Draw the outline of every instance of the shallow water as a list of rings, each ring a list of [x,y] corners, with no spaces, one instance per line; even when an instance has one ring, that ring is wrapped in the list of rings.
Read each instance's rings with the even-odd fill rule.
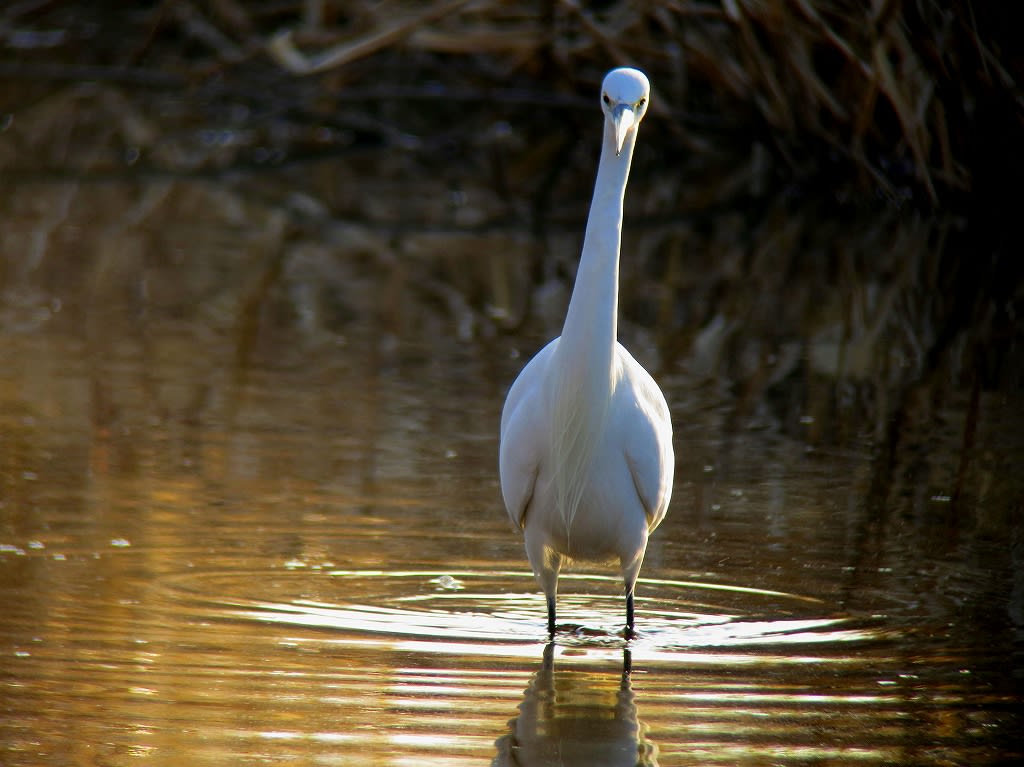
[[[504,388],[523,361],[499,343],[486,355],[470,355],[454,343],[431,347],[358,341],[314,346],[264,341],[247,360],[238,355],[239,338],[169,318],[124,325],[117,311],[82,330],[58,317],[0,335],[0,395],[3,452],[0,539],[0,708],[0,748],[4,765],[129,764],[662,764],[997,764],[1020,756],[1020,531],[1005,524],[1009,487],[994,473],[969,527],[956,522],[943,484],[922,479],[923,508],[892,501],[888,517],[870,502],[878,471],[865,449],[815,449],[769,429],[730,431],[719,391],[679,375],[664,381],[676,418],[677,488],[668,518],[653,538],[637,594],[638,638],[622,640],[623,601],[613,577],[598,568],[563,576],[559,637],[547,643],[543,603],[500,502],[496,473],[496,427]],[[994,449],[1002,432],[990,423],[1013,409],[984,401],[977,449]],[[923,460],[942,467],[957,455],[940,439]]]
[[[824,221],[813,201],[763,190],[758,147],[727,174],[697,151],[684,172],[665,160],[665,123],[649,117],[628,200],[619,334],[665,388],[675,421],[676,488],[668,516],[651,541],[637,593],[638,637],[623,641],[624,602],[612,574],[597,567],[562,576],[557,641],[547,642],[544,604],[502,506],[497,479],[497,429],[503,394],[530,354],[559,328],[593,175],[593,155],[572,115],[457,107],[461,130],[405,122],[382,100],[334,158],[288,166],[290,143],[337,134],[327,112],[252,114],[230,91],[128,93],[115,84],[10,84],[0,125],[0,354],[0,765],[439,764],[985,765],[1020,761],[1024,636],[1023,445],[1019,316],[1021,293],[988,250],[976,252],[962,220],[894,214]],[[563,132],[535,142],[517,126],[536,123]]]

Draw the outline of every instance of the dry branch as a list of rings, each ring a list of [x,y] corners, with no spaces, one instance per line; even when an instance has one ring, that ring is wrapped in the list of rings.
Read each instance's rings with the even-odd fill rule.
[[[267,47],[268,52],[282,66],[295,75],[315,74],[344,65],[353,61],[370,55],[401,41],[420,28],[457,11],[472,0],[451,0],[445,3],[438,3],[419,14],[400,21],[391,23],[357,40],[340,44],[312,58],[305,56],[294,46],[292,30],[284,30],[273,37]]]

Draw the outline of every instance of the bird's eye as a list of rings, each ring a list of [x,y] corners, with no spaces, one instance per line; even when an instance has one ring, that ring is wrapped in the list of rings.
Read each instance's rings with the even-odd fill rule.
[[[603,103],[606,105],[610,105],[611,104],[611,100],[609,96],[605,92],[602,96]]]
[[[647,99],[645,98],[641,98],[637,103],[637,107],[638,109],[642,109],[646,104]]]

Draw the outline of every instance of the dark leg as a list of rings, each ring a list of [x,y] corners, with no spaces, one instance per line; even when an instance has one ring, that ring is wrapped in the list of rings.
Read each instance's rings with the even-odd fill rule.
[[[543,652],[543,663],[542,665],[543,671],[550,673],[553,669],[553,658],[555,643],[553,642],[547,643]]]
[[[626,594],[626,626],[625,635],[627,639],[631,639],[635,637],[634,624],[634,595],[632,590]]]
[[[556,633],[555,622],[555,598],[552,596],[547,599],[548,624],[549,638],[553,639]]]

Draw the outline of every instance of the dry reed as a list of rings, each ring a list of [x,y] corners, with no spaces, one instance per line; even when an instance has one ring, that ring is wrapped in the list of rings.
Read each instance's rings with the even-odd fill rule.
[[[384,142],[408,133],[406,113],[412,111],[424,133],[450,118],[450,109],[428,107],[429,100],[518,103],[572,109],[611,64],[636,64],[648,71],[659,90],[653,103],[670,139],[690,152],[743,157],[752,143],[767,147],[774,174],[802,183],[819,177],[854,195],[869,190],[897,200],[913,197],[932,205],[973,188],[973,165],[989,131],[977,122],[994,113],[1019,131],[1024,110],[1019,82],[1024,68],[998,2],[886,0],[863,3],[822,0],[680,0],[669,2],[603,2],[597,8],[572,0],[511,4],[490,0],[266,3],[237,0],[168,0],[148,9],[113,14],[101,4],[78,2],[18,3],[0,13],[0,34],[18,55],[0,58],[0,111],[15,113],[38,96],[40,81],[108,81],[130,89],[188,90],[202,101],[226,100],[279,122],[323,119],[323,103],[390,102],[376,126],[344,126],[358,132],[377,131]],[[290,155],[302,152],[302,129],[277,130],[274,139],[252,133],[254,142],[277,142],[268,151]],[[997,108],[978,110],[979,101]]]

